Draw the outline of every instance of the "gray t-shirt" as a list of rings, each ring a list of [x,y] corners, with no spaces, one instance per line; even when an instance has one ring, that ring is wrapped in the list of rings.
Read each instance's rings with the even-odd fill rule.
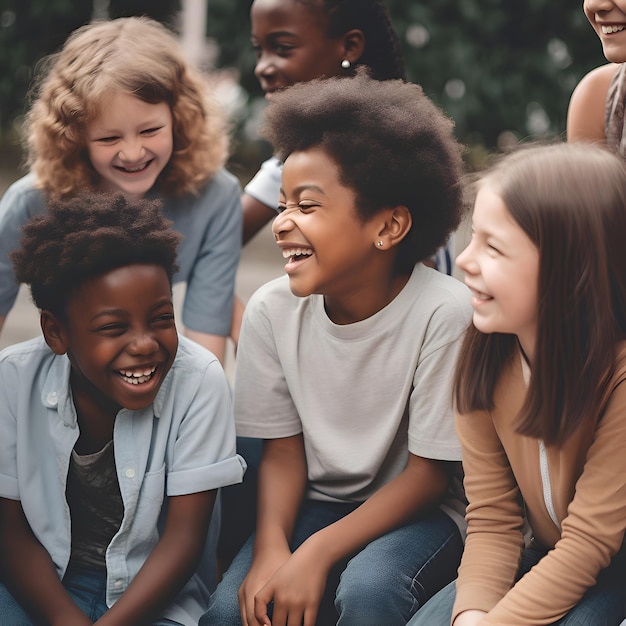
[[[461,448],[455,432],[451,386],[460,341],[471,320],[470,292],[460,281],[418,264],[403,290],[389,305],[369,318],[353,324],[336,325],[325,315],[323,295],[298,298],[290,292],[287,276],[274,280],[257,290],[247,306],[240,339],[235,384],[235,415],[238,435],[272,439],[303,433],[309,480],[308,497],[317,500],[362,502],[400,473],[406,466],[409,452],[430,459],[461,461]]]

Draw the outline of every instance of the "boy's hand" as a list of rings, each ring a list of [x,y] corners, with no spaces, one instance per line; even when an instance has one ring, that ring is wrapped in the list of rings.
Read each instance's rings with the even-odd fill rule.
[[[273,614],[271,622],[272,626],[285,626],[292,623],[307,626],[314,626],[332,563],[327,563],[323,558],[323,553],[313,547],[314,543],[309,539],[280,567],[256,595],[254,607],[257,621],[261,624],[271,624],[267,614],[267,606],[270,601],[274,603]]]
[[[255,601],[256,595],[278,569],[291,557],[291,553],[288,548],[282,550],[276,549],[266,552],[266,557],[260,556],[254,559],[253,563],[239,590],[238,595],[242,622],[243,626],[260,626],[269,625],[270,621],[267,615],[267,605],[265,608],[265,616],[258,620],[255,615]]]

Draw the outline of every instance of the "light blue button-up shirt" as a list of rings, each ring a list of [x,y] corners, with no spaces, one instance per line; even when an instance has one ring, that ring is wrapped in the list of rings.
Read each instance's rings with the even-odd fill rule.
[[[116,418],[113,437],[118,480],[124,505],[124,515],[120,529],[109,544],[106,554],[107,578],[107,603],[110,607],[124,592],[159,540],[158,523],[165,497],[205,491],[241,482],[246,464],[235,452],[235,434],[230,390],[221,366],[213,354],[181,336],[176,358],[151,407],[140,411],[120,410]],[[41,337],[5,349],[0,354],[0,496],[20,501],[34,535],[50,554],[61,579],[71,558],[71,520],[65,494],[70,455],[79,435],[78,423],[69,385],[70,365],[67,357],[53,354]],[[209,593],[201,577],[196,572],[163,616],[183,624],[196,625],[207,604]],[[204,553],[205,559],[216,556]]]

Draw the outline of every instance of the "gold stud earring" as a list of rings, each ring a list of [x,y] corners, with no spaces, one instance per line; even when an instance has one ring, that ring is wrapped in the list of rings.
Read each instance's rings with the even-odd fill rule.
[[[381,247],[385,244],[384,243],[382,240],[379,240],[377,243],[378,246]]]

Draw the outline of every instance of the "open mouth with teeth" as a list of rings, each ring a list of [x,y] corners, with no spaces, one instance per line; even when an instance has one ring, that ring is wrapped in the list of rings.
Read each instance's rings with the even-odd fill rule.
[[[155,365],[151,368],[147,368],[135,370],[120,370],[116,372],[121,379],[128,384],[135,385],[141,385],[151,380],[158,366]]]
[[[288,249],[283,249],[282,254],[283,258],[288,259],[293,262],[303,260],[313,255],[314,253],[312,249],[306,248],[290,248]]]
[[[623,31],[626,27],[625,25],[602,25],[601,30],[603,34],[612,34],[614,33]]]
[[[114,166],[116,170],[124,173],[133,174],[141,172],[148,168],[152,161],[153,160],[151,160],[139,165],[131,167],[118,166]]]

